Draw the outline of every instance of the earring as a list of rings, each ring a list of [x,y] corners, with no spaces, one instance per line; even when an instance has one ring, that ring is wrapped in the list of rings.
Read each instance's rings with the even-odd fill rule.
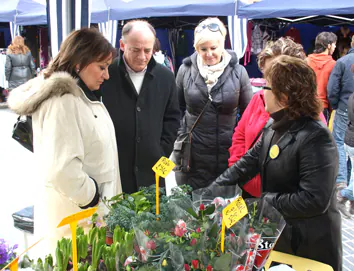
[[[81,71],[79,69],[76,70],[77,74]]]

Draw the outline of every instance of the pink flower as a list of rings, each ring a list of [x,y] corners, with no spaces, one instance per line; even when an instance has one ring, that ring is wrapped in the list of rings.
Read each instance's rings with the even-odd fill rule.
[[[196,238],[193,238],[190,243],[191,247],[192,246],[196,245],[197,241]]]
[[[155,250],[156,248],[156,244],[153,240],[149,240],[146,244],[146,248],[151,250]]]
[[[178,227],[178,225],[176,225],[174,232],[175,235],[179,237],[183,237],[184,235],[187,231],[188,230]]]
[[[184,264],[184,267],[185,271],[190,271],[190,266],[188,264]]]
[[[182,237],[187,231],[186,224],[183,220],[179,220],[175,228],[174,233],[177,236]]]
[[[126,266],[133,262],[133,260],[132,256],[129,256],[126,260],[124,264],[124,266]]]
[[[225,205],[225,201],[224,199],[220,197],[216,197],[213,201],[212,203],[216,205],[216,207],[221,206],[219,205],[223,206]]]
[[[200,204],[199,209],[200,211],[204,211],[205,209],[205,205],[204,204]]]
[[[192,260],[192,265],[194,269],[197,269],[199,264],[198,260]]]
[[[211,265],[210,264],[206,267],[206,271],[212,271],[213,269]]]
[[[146,262],[148,257],[147,258],[147,254],[144,248],[141,246],[140,249],[141,258],[143,262]]]
[[[201,231],[200,227],[199,226],[196,230],[197,233],[200,233]]]
[[[179,220],[177,224],[177,226],[181,228],[186,229],[186,224],[183,220]]]

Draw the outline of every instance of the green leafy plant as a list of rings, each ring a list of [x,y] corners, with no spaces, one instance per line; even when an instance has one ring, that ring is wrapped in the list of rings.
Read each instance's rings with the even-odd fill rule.
[[[69,262],[69,258],[73,257],[72,256],[72,241],[71,239],[63,238],[57,242],[56,255],[56,267],[53,269],[56,271],[66,271]]]

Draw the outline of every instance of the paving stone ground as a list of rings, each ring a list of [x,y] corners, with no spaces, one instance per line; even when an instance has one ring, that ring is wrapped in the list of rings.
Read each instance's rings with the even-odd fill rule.
[[[343,255],[343,271],[354,271],[354,219],[347,219],[343,217],[342,218],[342,235]]]

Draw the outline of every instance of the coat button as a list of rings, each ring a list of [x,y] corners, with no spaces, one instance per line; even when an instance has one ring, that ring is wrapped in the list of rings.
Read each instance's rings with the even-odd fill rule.
[[[136,173],[137,171],[138,173],[138,167],[136,165],[134,169]]]
[[[141,112],[141,109],[138,105],[137,110],[139,112]]]
[[[141,140],[140,137],[137,137],[136,142],[139,143],[140,143]]]

